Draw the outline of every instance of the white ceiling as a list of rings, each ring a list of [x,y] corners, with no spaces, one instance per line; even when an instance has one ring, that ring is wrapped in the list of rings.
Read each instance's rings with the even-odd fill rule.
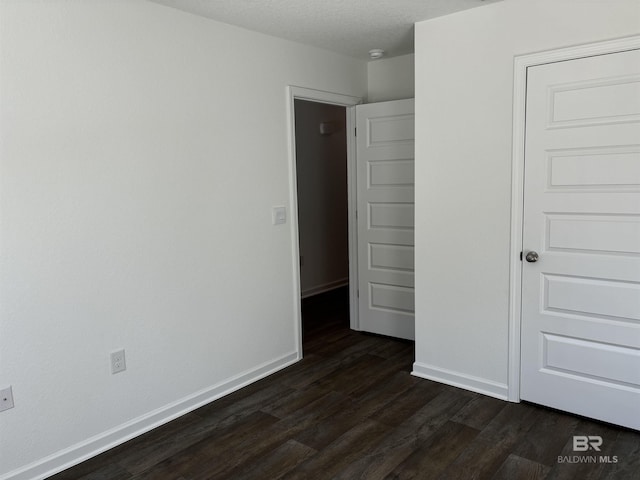
[[[150,0],[156,3],[165,5],[230,24],[271,35],[311,45],[363,59],[368,58],[368,50],[379,47],[386,51],[388,56],[396,56],[413,52],[413,24],[420,21],[491,3],[500,0]]]

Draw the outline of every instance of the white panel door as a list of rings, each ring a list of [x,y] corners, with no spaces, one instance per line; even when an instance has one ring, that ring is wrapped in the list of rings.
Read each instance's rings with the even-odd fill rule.
[[[521,372],[521,399],[640,430],[640,49],[624,52],[529,67],[527,75],[527,90],[523,249],[532,261],[532,250],[540,254],[536,262],[523,261]]]
[[[358,238],[359,318],[360,330],[407,339],[414,339],[414,121],[414,99],[403,100],[361,105],[356,106],[357,142]]]

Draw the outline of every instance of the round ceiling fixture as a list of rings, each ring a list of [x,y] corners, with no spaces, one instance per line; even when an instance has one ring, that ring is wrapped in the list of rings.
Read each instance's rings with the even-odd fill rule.
[[[385,51],[381,49],[373,49],[369,51],[370,60],[371,59],[373,60],[381,58],[385,55]]]

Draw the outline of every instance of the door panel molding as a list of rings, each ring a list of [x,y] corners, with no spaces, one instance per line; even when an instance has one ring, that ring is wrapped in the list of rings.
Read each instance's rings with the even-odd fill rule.
[[[362,331],[414,340],[415,336],[414,243],[414,161],[415,116],[413,98],[361,105],[356,108],[358,137],[357,142],[358,237],[359,325]]]
[[[525,124],[527,73],[528,67],[588,57],[622,52],[640,48],[640,35],[627,37],[514,57],[514,92],[513,109],[511,203],[509,304],[508,401],[520,402],[520,359],[522,287],[522,261],[520,257],[523,247],[524,193]]]

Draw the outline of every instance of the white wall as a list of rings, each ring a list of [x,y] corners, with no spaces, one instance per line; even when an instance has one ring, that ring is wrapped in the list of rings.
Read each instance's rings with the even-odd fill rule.
[[[33,478],[123,439],[297,358],[297,328],[294,321],[293,259],[290,224],[274,227],[271,223],[271,205],[289,205],[287,84],[359,96],[366,95],[366,63],[324,51],[250,32],[140,0],[2,1],[1,8],[0,287],[0,387],[12,384],[16,408],[0,413],[0,478]],[[128,371],[111,376],[108,363],[109,351],[126,348]]]
[[[296,151],[296,164],[298,200],[298,221],[300,254],[304,259],[300,269],[301,293],[303,297],[315,294],[348,283],[349,268],[347,190],[347,160],[346,107],[296,100],[295,105]],[[327,123],[334,133],[322,135],[320,131],[320,123]]]
[[[368,71],[368,85],[367,102],[369,103],[403,99],[414,97],[415,84],[414,79],[414,54],[406,55],[369,61],[367,65]]]
[[[513,63],[515,55],[529,53],[640,33],[640,2],[636,0],[593,1],[565,0],[507,0],[501,2],[416,24],[416,363],[414,367],[416,374],[505,397],[507,391],[509,255]]]

